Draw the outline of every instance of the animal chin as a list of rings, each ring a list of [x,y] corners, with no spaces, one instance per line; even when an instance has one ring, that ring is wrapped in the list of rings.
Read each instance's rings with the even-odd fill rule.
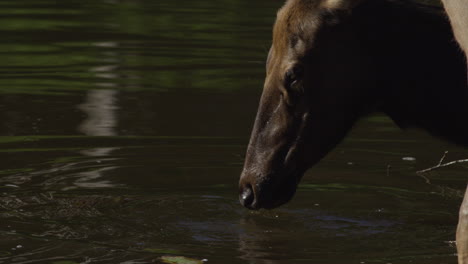
[[[272,189],[267,188],[257,193],[257,200],[252,209],[256,210],[261,208],[266,209],[273,209],[278,207],[290,201],[293,197],[297,189],[298,181],[299,176],[295,175],[292,177],[287,180],[289,181],[279,183]]]

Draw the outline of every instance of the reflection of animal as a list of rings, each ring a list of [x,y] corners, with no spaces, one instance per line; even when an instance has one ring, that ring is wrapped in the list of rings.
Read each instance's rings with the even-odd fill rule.
[[[281,205],[291,199],[304,172],[318,161],[337,145],[360,117],[373,112],[382,112],[388,115],[401,127],[415,126],[425,129],[434,135],[468,147],[468,124],[465,120],[468,115],[468,96],[466,63],[462,52],[456,44],[449,21],[438,9],[402,0],[288,0],[283,8],[279,11],[273,32],[273,42],[267,61],[267,75],[240,182],[240,199],[242,204],[250,209],[271,208]],[[456,2],[463,7],[447,8],[458,42],[468,44],[468,39],[462,30],[468,29],[461,15],[452,15],[450,11],[467,10],[465,0],[445,0],[452,4]]]

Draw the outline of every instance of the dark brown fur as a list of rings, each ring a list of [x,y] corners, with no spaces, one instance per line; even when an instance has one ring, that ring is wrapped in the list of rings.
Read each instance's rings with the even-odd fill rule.
[[[241,202],[251,209],[276,207],[290,200],[303,173],[318,161],[339,143],[359,118],[373,112],[382,112],[388,115],[402,128],[414,126],[422,128],[437,136],[462,145],[468,145],[468,125],[462,121],[468,114],[468,94],[465,58],[456,43],[448,20],[440,9],[422,6],[408,1],[384,0],[289,0],[279,12],[273,31],[273,43],[267,64],[267,76],[240,182]],[[298,67],[303,73],[298,81],[290,82],[291,75]]]
[[[391,0],[289,0],[279,12],[273,31],[273,44],[267,60],[267,75],[240,182],[240,202],[250,209],[277,207],[291,199],[304,172],[317,162],[339,143],[359,118],[373,112],[382,112],[388,115],[402,128],[419,127],[434,135],[463,146],[468,146],[468,96],[466,58],[456,43],[449,20],[438,10],[407,1]],[[468,47],[468,4],[462,0],[443,0],[458,42],[466,53]],[[459,263],[468,263],[468,196],[466,196],[460,211],[460,219],[457,231],[457,246],[459,254]]]

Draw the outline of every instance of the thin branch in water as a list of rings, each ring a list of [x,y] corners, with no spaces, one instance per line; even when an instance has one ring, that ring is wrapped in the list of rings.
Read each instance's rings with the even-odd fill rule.
[[[425,180],[426,184],[431,184],[431,182],[429,178],[418,172],[417,171],[417,175]]]
[[[449,162],[445,163],[443,163],[444,159],[445,159],[447,154],[449,153],[446,150],[444,154],[437,165],[423,170],[417,171],[416,173],[421,176],[421,174],[425,173],[438,169],[450,166],[456,164],[464,163],[468,162],[468,159],[462,159]]]
[[[392,165],[387,165],[387,167],[386,174],[388,178],[390,176],[391,166]]]
[[[448,151],[445,151],[443,155],[438,164],[439,166],[442,165],[442,164],[448,153]]]

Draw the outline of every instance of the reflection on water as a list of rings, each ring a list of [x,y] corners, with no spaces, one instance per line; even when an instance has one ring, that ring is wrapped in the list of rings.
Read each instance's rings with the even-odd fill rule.
[[[85,102],[78,107],[87,114],[87,118],[79,125],[78,130],[88,136],[116,136],[117,134],[115,130],[118,121],[117,114],[117,98],[118,92],[114,90],[91,90],[87,93]]]
[[[84,112],[87,116],[78,127],[78,131],[83,133],[88,136],[117,136],[118,114],[118,91],[107,89],[97,89],[93,90],[89,90],[86,95],[85,102],[77,107]],[[76,188],[115,188],[117,185],[108,180],[101,180],[104,174],[109,174],[118,167],[112,166],[108,167],[101,167],[88,171],[80,172],[73,176],[76,178],[72,186],[65,187],[63,190],[68,190]],[[117,74],[112,72],[118,67],[115,65],[106,65],[91,68],[89,71],[95,73],[95,76],[99,78],[112,79],[118,78]],[[80,151],[82,155],[101,158],[106,156],[110,156],[112,152],[119,149],[114,147],[106,147],[102,148],[93,148]],[[117,84],[109,83],[98,83],[97,86],[114,87]],[[116,47],[117,43],[107,43],[103,46],[102,42],[99,46],[110,47]],[[102,162],[100,159],[96,162]]]
[[[117,99],[118,91],[114,90],[91,90],[87,92],[86,101],[78,107],[87,114],[87,118],[79,125],[78,130],[88,136],[116,136],[117,134],[116,130],[118,118],[117,113]],[[117,186],[108,180],[100,180],[103,174],[109,173],[117,167],[111,166],[109,167],[100,167],[90,171],[80,172],[72,177],[78,178],[74,181],[73,186],[69,186],[63,189],[68,190],[75,188],[111,188]],[[114,147],[105,147],[103,148],[93,148],[80,151],[80,154],[91,157],[98,157],[97,163],[103,161],[98,159],[109,155],[110,156],[112,152],[119,149]],[[67,175],[69,178],[71,175]]]
[[[249,212],[240,207],[237,200],[237,182],[264,77],[264,62],[271,38],[271,27],[277,9],[283,1],[258,0],[180,1],[97,1],[5,0],[0,3],[0,57],[0,221],[0,263],[160,263],[159,257],[166,255],[182,256],[217,263],[455,263],[453,243],[458,204],[461,199],[457,192],[464,185],[466,170],[455,167],[428,175],[431,184],[415,175],[414,171],[436,164],[445,150],[449,150],[448,160],[466,157],[464,152],[418,132],[402,133],[386,118],[376,116],[361,122],[345,142],[305,177],[294,200],[286,206],[274,211]]]

